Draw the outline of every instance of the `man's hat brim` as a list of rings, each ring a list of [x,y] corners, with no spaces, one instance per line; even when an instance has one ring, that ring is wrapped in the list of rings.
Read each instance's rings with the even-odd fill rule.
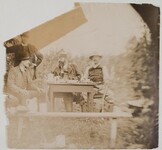
[[[97,56],[98,57],[102,58],[102,56],[100,55],[92,55],[88,58],[92,60],[92,58]]]
[[[25,57],[20,59],[21,61],[30,60],[30,57]]]
[[[62,53],[58,55],[58,58],[63,57],[67,57],[67,53]]]
[[[63,56],[67,56],[66,52],[65,54],[60,54],[59,57]]]

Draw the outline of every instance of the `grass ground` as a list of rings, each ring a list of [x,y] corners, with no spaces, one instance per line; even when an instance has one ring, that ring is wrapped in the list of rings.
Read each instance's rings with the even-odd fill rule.
[[[17,144],[16,135],[16,131],[17,125],[13,123],[17,121],[16,120],[12,120],[12,124],[8,129],[9,144],[11,147],[24,148],[57,148],[54,143],[55,141],[55,137],[60,134],[61,134],[65,135],[67,148],[72,145],[76,147],[77,148],[108,148],[109,146],[109,127],[108,120],[94,119],[68,119],[54,118],[56,119],[50,118],[42,118],[44,119],[30,120],[25,120],[25,127],[23,130],[23,134],[21,139]]]
[[[66,147],[70,149],[74,148],[87,149],[93,148],[94,149],[106,149],[110,148],[110,119],[94,118],[90,118],[92,119],[86,118],[48,118],[34,119],[30,118],[25,120],[25,124],[21,138],[18,142],[16,138],[17,137],[16,133],[17,129],[17,122],[16,118],[10,118],[10,125],[8,128],[8,146],[11,148],[35,148],[33,149],[42,148],[53,148],[51,149],[57,148],[55,141],[56,136],[61,134],[65,135]],[[119,149],[126,148],[147,148],[147,145],[144,145],[143,141],[144,137],[141,132],[140,126],[138,118],[132,118],[128,119],[119,119],[118,124],[118,132],[116,144],[115,148]]]
[[[56,136],[61,134],[65,135],[66,147],[63,148],[73,149],[71,148],[90,149],[110,149],[110,119],[92,118],[49,118],[51,117],[46,118],[40,117],[42,118],[33,118],[25,119],[25,126],[24,126],[21,139],[18,142],[17,137],[18,120],[15,118],[9,118],[10,124],[7,128],[8,133],[8,147],[13,148],[30,148],[34,149],[43,148],[47,149],[48,148],[52,149],[57,148],[56,143]],[[151,141],[151,123],[148,116],[141,116],[134,118],[127,118],[118,120],[118,131],[116,143],[116,149],[122,149],[143,148],[148,149]],[[80,111],[78,106],[74,105],[75,111]],[[64,108],[59,108],[63,111],[65,111]]]

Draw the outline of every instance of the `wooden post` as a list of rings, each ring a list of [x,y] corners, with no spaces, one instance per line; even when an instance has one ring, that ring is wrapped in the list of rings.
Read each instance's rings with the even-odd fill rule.
[[[87,106],[89,112],[90,110],[90,93],[88,91],[87,96]]]
[[[17,140],[19,141],[21,137],[22,133],[23,125],[23,117],[19,117],[18,119],[18,123],[17,136]]]
[[[89,100],[90,104],[90,112],[93,112],[93,93],[89,93],[89,97],[90,101]]]
[[[111,122],[111,127],[110,132],[111,130],[110,139],[110,148],[115,148],[116,141],[117,131],[117,118],[113,118],[109,121]]]

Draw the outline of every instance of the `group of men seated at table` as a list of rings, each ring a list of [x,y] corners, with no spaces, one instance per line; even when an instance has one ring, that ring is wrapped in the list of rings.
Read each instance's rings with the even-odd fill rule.
[[[15,63],[14,67],[9,70],[7,82],[7,91],[8,95],[6,99],[6,106],[15,106],[18,111],[27,111],[26,100],[35,97],[37,98],[38,102],[46,102],[45,94],[46,96],[46,91],[40,88],[34,84],[33,80],[36,79],[36,67],[42,62],[43,56],[34,46],[28,43],[28,32],[21,35],[22,40],[21,44],[14,46],[5,44],[7,54],[8,53],[15,53]],[[90,63],[87,67],[85,71],[84,75],[82,75],[76,65],[68,61],[68,57],[67,53],[62,49],[58,54],[58,63],[56,67],[52,72],[54,76],[58,77],[65,80],[78,80],[80,81],[85,80],[90,81],[96,83],[94,88],[95,92],[95,95],[99,94],[103,94],[104,85],[109,82],[109,78],[107,68],[101,65],[101,61],[102,57],[101,55],[96,53],[89,56]],[[83,101],[86,101],[86,96],[82,93],[65,93],[63,97],[66,111],[71,112],[73,111],[73,101],[80,101],[77,103],[83,104]],[[105,96],[110,96],[108,92]]]

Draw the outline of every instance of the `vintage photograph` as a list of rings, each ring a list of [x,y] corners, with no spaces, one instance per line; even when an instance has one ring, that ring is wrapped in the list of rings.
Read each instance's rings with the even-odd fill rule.
[[[94,3],[75,3],[73,9],[31,29],[13,37],[4,42],[4,46],[6,50],[6,71],[4,79],[5,110],[8,123],[6,128],[7,140],[7,146],[11,149],[115,149],[150,149],[157,148],[159,144],[158,140],[159,126],[159,61],[160,19],[160,8],[151,4],[141,4],[101,3]]]

